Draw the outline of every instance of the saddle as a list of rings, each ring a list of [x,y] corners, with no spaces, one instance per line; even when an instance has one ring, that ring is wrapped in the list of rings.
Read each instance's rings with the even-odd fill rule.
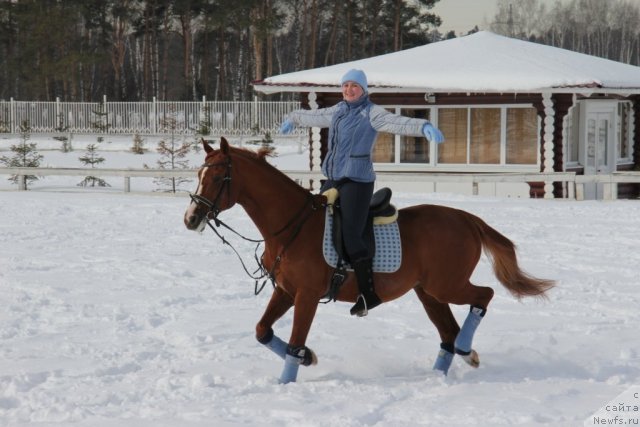
[[[393,223],[397,220],[398,214],[396,207],[390,203],[392,193],[391,189],[386,187],[375,192],[372,197],[369,208],[369,213],[365,230],[365,241],[368,251],[368,256],[372,258],[375,254],[375,242],[373,226]],[[332,188],[322,193],[327,199],[327,204],[331,210],[333,218],[332,238],[335,249],[341,259],[349,263],[351,262],[347,254],[342,233],[342,219],[339,201],[339,193],[336,188]]]
[[[382,188],[373,195],[370,204],[369,214],[365,230],[366,236],[365,241],[369,254],[373,259],[374,271],[387,272],[396,271],[399,267],[401,259],[401,254],[398,225],[396,221],[398,217],[398,211],[390,202],[392,191],[388,188]],[[347,265],[350,261],[345,248],[342,233],[342,221],[338,190],[330,189],[323,193],[327,200],[326,224],[325,233],[323,245],[323,253],[327,262],[335,268],[329,284],[329,289],[320,302],[327,303],[335,300],[340,288],[347,276]],[[375,253],[376,243],[383,248],[378,257]],[[331,253],[331,246],[335,252]]]

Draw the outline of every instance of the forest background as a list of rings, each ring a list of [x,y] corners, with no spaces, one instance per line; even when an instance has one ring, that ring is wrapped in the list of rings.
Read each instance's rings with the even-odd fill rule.
[[[251,83],[273,75],[350,61],[410,48],[479,31],[477,26],[462,34],[438,32],[442,19],[431,11],[438,0],[0,0],[0,99],[43,101],[53,100],[95,102],[106,96],[113,101],[194,100],[244,101],[254,99]],[[640,0],[558,0],[551,8],[538,0],[499,0],[497,12],[487,28],[493,32],[636,65],[640,65]],[[264,99],[279,100],[294,95],[273,95]]]

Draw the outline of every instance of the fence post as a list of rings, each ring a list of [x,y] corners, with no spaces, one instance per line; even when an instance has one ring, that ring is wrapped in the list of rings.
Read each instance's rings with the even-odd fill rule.
[[[21,191],[26,191],[27,189],[27,183],[26,185],[27,180],[27,176],[25,175],[19,175],[17,176],[18,182],[18,190]]]
[[[129,193],[130,191],[130,178],[129,176],[125,176],[124,179],[124,191],[125,193]]]
[[[253,117],[251,121],[251,126],[256,128],[260,134],[259,122],[258,111],[258,99],[257,95],[254,95],[253,110]]]
[[[60,98],[56,96],[55,113],[55,117],[54,130],[62,132],[62,125],[60,115]]]
[[[103,97],[103,103],[105,116],[100,119],[104,120],[105,130],[104,130],[108,135],[110,126],[109,125],[109,117],[107,105],[107,98],[106,93]]]
[[[157,133],[157,107],[156,98],[154,95],[152,105],[152,121],[151,125],[152,129],[152,132],[155,136]]]
[[[580,182],[576,182],[575,185],[576,186],[575,197],[577,201],[583,201],[584,199],[584,183]]]
[[[10,125],[11,133],[14,134],[16,133],[16,126],[15,122],[17,114],[15,110],[15,103],[13,97],[11,97],[10,100]]]

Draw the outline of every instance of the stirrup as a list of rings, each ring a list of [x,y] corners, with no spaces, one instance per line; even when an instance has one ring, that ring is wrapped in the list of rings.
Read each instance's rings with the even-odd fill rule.
[[[374,293],[370,295],[372,300],[369,304],[364,294],[359,294],[355,304],[350,311],[351,315],[355,315],[359,317],[364,317],[368,315],[368,310],[376,307],[381,304],[382,304],[382,300]],[[359,303],[361,299],[363,308],[358,309]]]
[[[359,294],[355,304],[354,305],[351,309],[350,312],[351,315],[355,315],[358,317],[364,317],[368,315],[368,309],[366,299],[363,294]],[[357,310],[356,308],[359,303],[361,299],[362,301],[363,309],[361,309]]]

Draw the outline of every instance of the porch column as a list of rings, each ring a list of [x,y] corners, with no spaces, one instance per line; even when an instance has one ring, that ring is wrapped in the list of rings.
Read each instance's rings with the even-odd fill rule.
[[[553,140],[554,128],[554,118],[555,114],[554,105],[552,98],[552,94],[548,92],[544,92],[542,95],[542,100],[544,108],[543,133],[543,163],[542,173],[550,173],[554,172],[553,166],[554,166]],[[553,181],[544,181],[544,198],[552,199],[554,196],[553,192],[554,190]]]
[[[321,170],[321,143],[320,128],[316,127],[311,127],[311,172],[317,172]],[[317,94],[314,92],[309,92],[308,97],[309,105],[312,110],[318,109],[317,98]]]

